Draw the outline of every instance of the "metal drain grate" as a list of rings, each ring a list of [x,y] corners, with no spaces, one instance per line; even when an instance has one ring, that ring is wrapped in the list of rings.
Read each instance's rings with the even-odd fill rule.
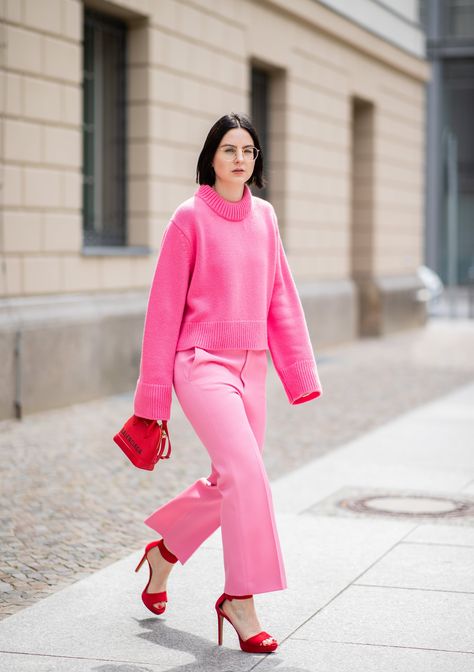
[[[360,488],[348,487],[336,491],[329,496],[315,503],[303,512],[315,515],[333,516],[382,517],[397,519],[418,519],[435,523],[449,520],[451,524],[474,525],[474,497],[452,495],[436,492],[420,492],[404,490],[390,490],[378,488]]]
[[[474,515],[473,503],[447,497],[429,496],[417,494],[405,495],[386,494],[382,495],[368,496],[360,498],[349,498],[338,501],[336,506],[361,513],[373,513],[387,516],[402,517],[445,518]]]

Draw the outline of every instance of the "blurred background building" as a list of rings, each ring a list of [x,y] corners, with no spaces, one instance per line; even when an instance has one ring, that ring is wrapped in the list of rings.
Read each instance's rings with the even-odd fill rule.
[[[450,286],[464,286],[474,279],[474,0],[422,0],[420,4],[420,16],[427,40],[427,56],[431,64],[432,75],[428,84],[427,127],[426,218],[426,263]]]
[[[0,418],[67,404],[133,388],[137,377],[144,312],[163,231],[176,205],[194,193],[196,160],[210,126],[225,112],[247,112],[253,117],[263,141],[269,185],[262,195],[272,201],[277,212],[283,241],[304,306],[315,347],[424,324],[427,310],[419,298],[418,268],[425,260],[425,170],[428,174],[427,260],[445,276],[448,272],[446,250],[447,220],[441,207],[459,212],[457,279],[461,283],[470,261],[464,252],[472,238],[472,113],[472,43],[464,39],[461,2],[449,2],[448,19],[440,19],[440,2],[422,3],[423,23],[429,26],[429,52],[436,74],[429,90],[429,152],[426,166],[426,87],[430,74],[417,0],[171,0],[3,0],[1,23],[1,190],[0,356],[2,363]],[[440,98],[448,94],[449,129],[442,148]],[[442,172],[442,156],[452,169]],[[451,197],[458,183],[460,199]],[[470,88],[459,88],[470,77]]]

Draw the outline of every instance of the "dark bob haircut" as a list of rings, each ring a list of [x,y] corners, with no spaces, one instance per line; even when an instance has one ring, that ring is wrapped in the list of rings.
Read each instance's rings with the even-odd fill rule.
[[[218,147],[224,135],[231,129],[240,127],[248,131],[253,140],[254,146],[260,150],[257,158],[255,162],[253,173],[246,183],[247,185],[255,184],[258,188],[262,188],[265,184],[265,180],[263,174],[263,160],[262,151],[256,130],[247,116],[232,113],[223,116],[213,125],[208,134],[198,159],[196,173],[196,182],[200,184],[214,185],[216,177],[212,162]]]

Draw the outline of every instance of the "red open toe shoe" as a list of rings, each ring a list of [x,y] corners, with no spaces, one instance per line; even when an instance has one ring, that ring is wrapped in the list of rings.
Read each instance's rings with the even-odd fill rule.
[[[239,638],[241,650],[250,653],[269,653],[274,651],[278,645],[277,641],[269,634],[263,631],[245,640],[243,640],[230,619],[222,610],[222,606],[225,600],[240,599],[246,599],[252,597],[252,595],[237,596],[233,596],[223,593],[218,599],[215,605],[218,619],[218,644],[222,646],[223,638],[223,619],[228,620],[234,628]],[[264,644],[264,641],[270,638],[274,640],[270,643]]]
[[[165,547],[163,539],[151,542],[147,545],[143,556],[136,567],[135,572],[138,572],[146,559],[149,566],[149,580],[142,593],[142,601],[149,610],[156,614],[161,614],[166,610],[166,605],[158,608],[154,606],[157,602],[167,602],[167,595],[166,591],[155,593],[148,593],[146,592],[152,577],[152,569],[147,557],[148,552],[154,547],[158,547],[163,558],[173,564],[177,562],[178,558]]]

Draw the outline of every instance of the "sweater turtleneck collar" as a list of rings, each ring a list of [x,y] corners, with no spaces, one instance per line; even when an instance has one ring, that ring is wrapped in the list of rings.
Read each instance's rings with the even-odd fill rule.
[[[247,184],[244,184],[244,190],[242,199],[236,202],[229,201],[225,199],[209,185],[203,183],[196,192],[196,195],[206,202],[209,207],[222,217],[226,219],[235,221],[242,220],[249,214],[252,206],[252,194]]]

